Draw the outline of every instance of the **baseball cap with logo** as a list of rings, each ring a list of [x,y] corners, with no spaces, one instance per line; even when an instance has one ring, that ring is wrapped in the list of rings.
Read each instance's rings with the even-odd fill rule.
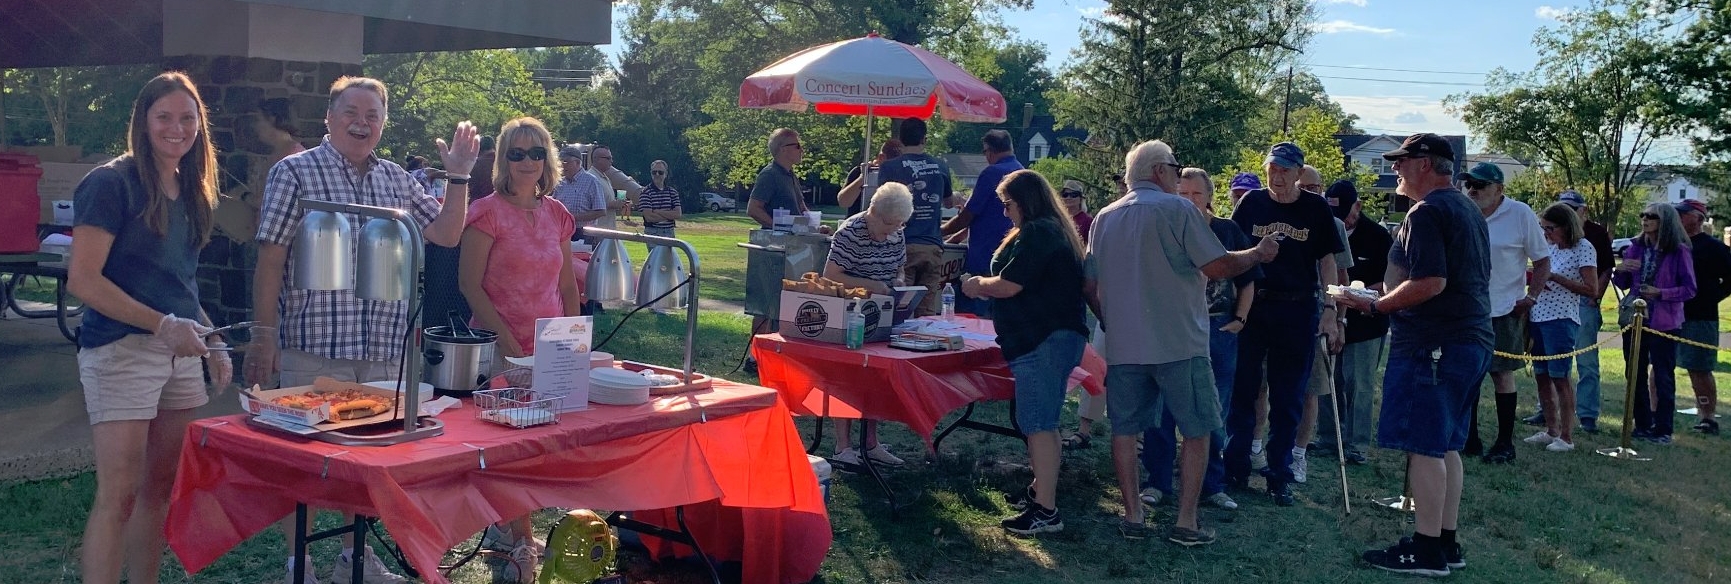
[[[1241,172],[1234,176],[1230,182],[1230,190],[1255,190],[1263,188],[1259,177],[1255,174],[1250,172]]]
[[[1450,159],[1454,159],[1454,153],[1451,145],[1447,140],[1433,133],[1422,133],[1409,136],[1398,149],[1387,152],[1382,155],[1386,160],[1393,160],[1423,155],[1434,155]]]
[[[1353,181],[1342,179],[1334,183],[1327,188],[1325,195],[1325,199],[1330,206],[1335,217],[1340,219],[1345,220],[1350,213],[1352,207],[1358,200],[1358,193]]]
[[[1474,180],[1500,184],[1504,183],[1504,175],[1500,167],[1492,163],[1486,162],[1480,162],[1472,167],[1469,171],[1457,174],[1456,178],[1460,180]]]
[[[1285,168],[1302,168],[1305,163],[1304,153],[1300,147],[1291,142],[1280,142],[1271,147],[1264,163],[1272,163]]]
[[[1565,190],[1558,196],[1558,201],[1568,205],[1578,210],[1586,206],[1586,202],[1583,195],[1576,191],[1572,190]]]
[[[1686,214],[1692,212],[1700,213],[1704,217],[1708,215],[1707,205],[1701,201],[1694,199],[1684,199],[1674,204],[1676,210],[1681,214]]]

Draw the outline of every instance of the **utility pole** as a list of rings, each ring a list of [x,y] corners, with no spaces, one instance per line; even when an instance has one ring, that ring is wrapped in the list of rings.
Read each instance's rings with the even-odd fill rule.
[[[1290,103],[1293,80],[1293,66],[1289,65],[1286,85],[1285,96],[1283,101],[1282,124],[1282,134],[1289,134],[1289,123]]]

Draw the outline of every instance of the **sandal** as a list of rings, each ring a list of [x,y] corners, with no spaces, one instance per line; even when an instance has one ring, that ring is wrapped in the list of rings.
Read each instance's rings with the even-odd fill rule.
[[[1091,445],[1091,439],[1088,435],[1077,432],[1073,432],[1062,440],[1062,447],[1065,449],[1076,449],[1089,448]]]

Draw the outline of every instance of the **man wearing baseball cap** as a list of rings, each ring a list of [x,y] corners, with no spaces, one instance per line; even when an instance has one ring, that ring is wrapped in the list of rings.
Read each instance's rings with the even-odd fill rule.
[[[1232,205],[1235,209],[1242,196],[1249,191],[1261,189],[1263,186],[1259,177],[1254,172],[1240,172],[1232,178],[1229,184],[1229,198]]]
[[[1575,340],[1575,347],[1590,347],[1598,342],[1598,334],[1603,318],[1600,309],[1605,292],[1609,289],[1611,272],[1617,262],[1609,231],[1601,224],[1590,220],[1586,211],[1586,201],[1582,194],[1572,189],[1563,191],[1557,200],[1571,207],[1582,218],[1583,238],[1594,246],[1599,277],[1596,297],[1583,297],[1580,309],[1580,327]],[[1600,406],[1600,370],[1598,348],[1588,349],[1576,357],[1579,380],[1576,386],[1577,403],[1576,412],[1582,431],[1590,434],[1597,433],[1596,421]],[[1544,413],[1541,406],[1535,414],[1522,420],[1529,425],[1541,426],[1545,424]]]
[[[1491,266],[1490,293],[1492,324],[1495,334],[1495,351],[1518,355],[1527,353],[1526,315],[1548,279],[1550,247],[1544,236],[1536,214],[1527,204],[1504,196],[1503,172],[1494,164],[1480,162],[1469,171],[1456,176],[1465,184],[1467,196],[1476,203],[1489,229]],[[1489,374],[1495,390],[1497,430],[1495,441],[1484,453],[1484,462],[1505,463],[1514,461],[1513,435],[1517,404],[1513,373],[1525,367],[1525,361],[1493,356]],[[1477,438],[1477,403],[1465,453],[1472,456],[1481,445]]]
[[[1684,318],[1681,337],[1710,346],[1717,346],[1719,339],[1718,304],[1731,294],[1731,250],[1716,238],[1704,232],[1703,225],[1708,216],[1706,204],[1696,199],[1685,199],[1675,204],[1685,231],[1689,236],[1698,293],[1693,298],[1684,302]],[[1677,365],[1687,371],[1696,397],[1699,419],[1693,430],[1707,434],[1719,434],[1719,425],[1715,418],[1717,391],[1713,370],[1717,362],[1716,350],[1678,343]]]
[[[1365,552],[1362,559],[1376,568],[1403,573],[1442,577],[1466,564],[1456,537],[1464,473],[1459,451],[1466,442],[1471,406],[1477,401],[1479,382],[1488,366],[1493,339],[1490,320],[1490,236],[1475,204],[1452,186],[1454,155],[1448,142],[1432,133],[1410,136],[1400,148],[1382,155],[1394,163],[1398,193],[1415,201],[1395,235],[1389,256],[1391,289],[1375,300],[1343,293],[1336,302],[1371,315],[1390,315],[1392,332],[1377,439],[1380,446],[1407,452],[1407,474],[1415,508],[1415,533],[1387,548]]]
[[[1226,485],[1245,489],[1251,469],[1251,443],[1256,423],[1256,401],[1266,373],[1269,401],[1268,469],[1265,474],[1269,494],[1277,506],[1294,505],[1290,484],[1295,481],[1292,456],[1316,347],[1316,335],[1319,330],[1331,340],[1341,335],[1334,301],[1320,299],[1325,286],[1338,284],[1335,254],[1345,248],[1327,204],[1319,194],[1301,190],[1298,185],[1304,164],[1304,151],[1289,141],[1272,146],[1264,164],[1268,187],[1247,192],[1239,202],[1231,218],[1253,241],[1272,236],[1280,243],[1277,259],[1264,265],[1250,314],[1240,335],[1239,356],[1227,424]]]
[[[1385,340],[1389,325],[1386,315],[1370,315],[1356,311],[1345,311],[1347,316],[1344,334],[1344,346],[1336,363],[1335,394],[1342,415],[1341,431],[1347,463],[1363,464],[1366,460],[1362,449],[1370,443],[1374,433],[1372,407],[1374,403]],[[1359,281],[1377,292],[1386,291],[1383,282],[1388,264],[1388,253],[1392,245],[1391,234],[1378,221],[1364,216],[1356,188],[1350,180],[1340,180],[1326,189],[1325,198],[1346,227],[1349,247],[1354,257],[1353,266],[1347,270],[1349,281]],[[1330,432],[1322,431],[1323,440],[1330,438]]]

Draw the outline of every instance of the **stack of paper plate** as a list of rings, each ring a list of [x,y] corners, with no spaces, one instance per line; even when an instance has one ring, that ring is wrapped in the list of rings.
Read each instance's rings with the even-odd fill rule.
[[[591,369],[590,376],[589,401],[609,405],[634,405],[646,403],[650,400],[650,390],[653,384],[646,378],[640,374],[613,368]]]

